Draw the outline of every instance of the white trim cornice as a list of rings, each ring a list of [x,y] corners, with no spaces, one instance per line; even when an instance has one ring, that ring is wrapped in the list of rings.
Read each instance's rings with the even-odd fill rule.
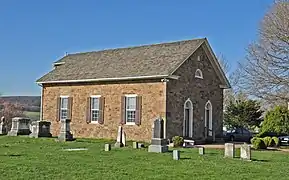
[[[41,84],[58,83],[71,83],[88,82],[95,82],[108,81],[112,81],[129,80],[133,80],[150,79],[157,79],[161,78],[174,79],[178,79],[179,77],[180,76],[172,75],[154,75],[152,76],[144,76],[128,77],[110,78],[106,78],[88,79],[70,80],[65,80],[53,81],[49,81],[37,82],[37,84]]]

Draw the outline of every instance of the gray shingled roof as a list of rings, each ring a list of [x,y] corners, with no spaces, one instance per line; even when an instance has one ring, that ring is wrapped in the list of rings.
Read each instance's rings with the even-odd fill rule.
[[[110,78],[118,78],[133,77],[146,76],[169,75],[193,52],[204,42],[204,39],[196,39],[192,40],[189,40],[141,46],[125,48],[113,49],[91,52],[72,54],[70,54],[57,61],[57,63],[65,63],[58,66],[44,76],[37,80],[37,82],[50,82],[55,81],[80,80]]]

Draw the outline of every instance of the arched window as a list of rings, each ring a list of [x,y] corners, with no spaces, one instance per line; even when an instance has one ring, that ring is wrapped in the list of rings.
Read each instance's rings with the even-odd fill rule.
[[[193,137],[193,105],[190,99],[187,99],[184,104],[184,113],[183,130],[183,136],[186,137]]]
[[[203,79],[203,75],[201,70],[199,69],[197,69],[195,73],[195,77],[198,78]]]
[[[213,134],[213,129],[212,114],[212,105],[210,101],[208,101],[205,105],[205,122],[206,132],[208,136],[212,136]]]

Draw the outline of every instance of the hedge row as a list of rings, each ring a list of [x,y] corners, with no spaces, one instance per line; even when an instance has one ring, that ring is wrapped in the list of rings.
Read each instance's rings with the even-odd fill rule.
[[[279,138],[277,137],[265,137],[263,138],[255,137],[251,139],[251,142],[254,148],[257,149],[267,149],[267,147],[278,147],[280,145]]]

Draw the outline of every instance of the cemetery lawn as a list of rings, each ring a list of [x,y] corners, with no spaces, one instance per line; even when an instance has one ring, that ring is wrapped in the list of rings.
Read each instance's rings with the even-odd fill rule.
[[[120,149],[113,149],[109,152],[104,151],[104,143],[109,142],[108,140],[100,140],[78,139],[78,141],[61,143],[52,138],[33,139],[26,137],[14,137],[0,136],[0,179],[10,180],[31,179],[43,180],[46,179],[56,180],[93,179],[107,179],[111,180],[116,179],[211,179],[275,179],[288,179],[289,168],[289,153],[274,151],[252,151],[253,162],[242,161],[238,159],[227,159],[223,158],[223,150],[206,149],[206,153],[203,157],[198,155],[198,149],[181,149],[181,160],[178,161],[172,160],[172,153],[156,154],[158,153],[148,153],[146,149],[132,149],[131,144],[127,147]],[[88,148],[88,151],[62,151],[68,148]]]

